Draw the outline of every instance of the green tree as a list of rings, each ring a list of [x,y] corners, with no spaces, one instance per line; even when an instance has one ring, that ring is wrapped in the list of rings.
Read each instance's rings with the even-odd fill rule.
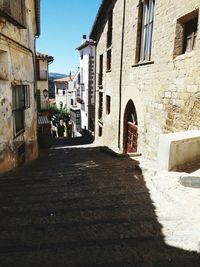
[[[66,123],[66,126],[70,120],[70,116],[68,112],[64,109],[63,108],[59,109],[54,105],[50,105],[49,111],[50,121],[52,121],[54,125],[58,125],[61,119],[62,120]]]

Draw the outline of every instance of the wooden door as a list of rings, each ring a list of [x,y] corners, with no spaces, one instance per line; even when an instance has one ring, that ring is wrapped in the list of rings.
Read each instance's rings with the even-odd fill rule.
[[[137,152],[137,143],[138,133],[138,129],[137,125],[133,124],[135,123],[129,122],[128,121],[127,130],[127,153],[132,153]]]

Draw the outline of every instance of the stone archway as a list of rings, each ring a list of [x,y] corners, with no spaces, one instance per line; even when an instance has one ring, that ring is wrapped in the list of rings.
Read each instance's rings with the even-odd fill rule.
[[[124,116],[124,128],[123,143],[123,147],[124,153],[133,153],[137,152],[137,148],[138,130],[138,124],[137,115],[136,111],[135,106],[132,100],[130,99],[127,104],[125,109]]]

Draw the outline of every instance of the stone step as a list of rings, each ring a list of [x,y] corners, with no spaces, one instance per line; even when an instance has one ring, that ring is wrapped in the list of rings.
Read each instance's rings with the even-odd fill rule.
[[[7,266],[11,263],[21,267],[26,266],[44,266],[44,262],[46,266],[67,266],[71,267],[80,266],[107,266],[119,266],[126,267],[124,266],[157,267],[193,267],[199,266],[199,257],[193,254],[163,245],[161,245],[159,239],[156,244],[152,247],[152,240],[137,240],[137,243],[133,238],[128,240],[107,240],[80,242],[79,243],[75,242],[64,242],[44,244],[30,245],[29,246],[7,247],[0,251],[0,261]],[[127,265],[120,265],[125,263]]]

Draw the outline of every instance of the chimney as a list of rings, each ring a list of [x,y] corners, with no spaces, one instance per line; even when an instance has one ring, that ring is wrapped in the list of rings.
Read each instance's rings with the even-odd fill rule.
[[[85,36],[84,34],[82,37],[82,44],[86,42],[87,38],[86,34]]]

